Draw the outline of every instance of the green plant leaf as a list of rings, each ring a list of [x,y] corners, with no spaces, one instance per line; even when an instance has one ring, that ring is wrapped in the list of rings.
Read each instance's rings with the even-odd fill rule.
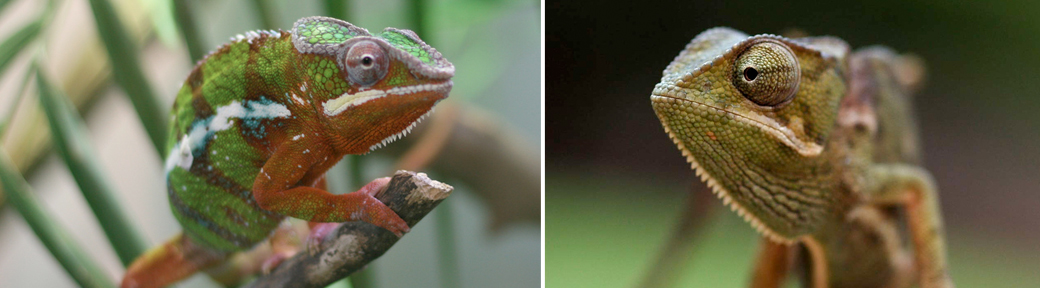
[[[29,23],[6,39],[0,44],[0,76],[5,71],[8,65],[14,58],[20,52],[39,35],[42,27],[42,17]]]
[[[3,117],[0,123],[0,140],[3,140],[6,136],[8,126],[13,120],[19,105],[24,97],[26,88],[28,87],[36,68],[30,67],[25,73],[21,82],[18,92],[14,95],[15,99],[13,99],[5,114],[0,117]],[[0,198],[0,203],[2,203],[2,198]]]
[[[167,46],[172,47],[178,44],[178,29],[174,17],[172,0],[145,0],[141,1],[149,12],[150,17],[155,33],[160,41]]]
[[[84,124],[68,98],[50,83],[42,71],[37,68],[36,81],[42,107],[47,117],[53,141],[58,152],[64,160],[93,212],[97,218],[109,241],[125,267],[147,249],[146,241],[131,223],[130,218],[126,216],[110,183],[105,176],[95,155],[96,150],[91,147]]]
[[[191,64],[193,64],[202,59],[206,52],[206,46],[203,42],[195,20],[190,0],[173,0],[174,4],[174,12],[177,25],[184,39],[189,52]]]
[[[8,4],[12,1],[9,0],[0,0],[0,11],[1,13],[6,6]]]
[[[326,16],[339,19],[344,20],[348,19],[350,12],[349,10],[350,4],[348,0],[323,0],[324,8],[324,12]]]
[[[261,24],[262,29],[269,30],[277,29],[277,24],[275,12],[269,0],[253,0],[252,2],[254,7],[256,10],[256,15],[260,18]]]
[[[137,50],[124,26],[119,19],[112,6],[107,0],[89,0],[93,12],[99,34],[103,41],[111,63],[115,80],[123,89],[131,101],[158,155],[164,155],[168,115],[159,103],[151,84],[143,74]]]
[[[111,281],[93,259],[89,258],[79,244],[70,236],[66,230],[53,220],[49,213],[41,206],[30,186],[14,166],[6,152],[0,150],[0,179],[6,195],[10,202],[20,213],[34,232],[44,245],[79,286],[84,287],[115,287]]]

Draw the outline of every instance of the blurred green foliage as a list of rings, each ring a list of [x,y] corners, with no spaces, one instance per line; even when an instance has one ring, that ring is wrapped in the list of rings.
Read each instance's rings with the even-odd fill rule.
[[[590,176],[549,168],[546,178],[546,248],[546,287],[633,287],[648,268],[676,224],[688,186],[681,183],[663,183],[652,181],[650,177]],[[714,199],[709,199],[717,206],[692,252],[677,287],[747,287],[760,236],[749,225]],[[954,228],[948,234],[951,273],[958,287],[1036,287],[1040,280],[1035,268],[1040,266],[1040,251],[1008,244],[984,235],[973,235]],[[799,287],[792,280],[787,287]],[[689,181],[695,181],[691,171]],[[699,189],[696,193],[710,193]]]

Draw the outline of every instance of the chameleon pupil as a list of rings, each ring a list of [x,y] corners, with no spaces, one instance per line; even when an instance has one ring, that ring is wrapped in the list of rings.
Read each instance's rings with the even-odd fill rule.
[[[743,70],[744,78],[748,81],[753,81],[757,78],[758,72],[755,68],[751,67],[748,67]]]
[[[365,56],[362,60],[362,65],[366,66],[371,66],[373,63],[374,62],[371,56]]]

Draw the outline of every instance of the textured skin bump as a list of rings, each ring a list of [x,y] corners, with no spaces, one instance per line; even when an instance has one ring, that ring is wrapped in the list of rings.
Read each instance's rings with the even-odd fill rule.
[[[349,39],[359,35],[368,36],[370,35],[366,29],[351,25],[344,21],[332,18],[322,17],[309,17],[299,20],[294,26],[294,30],[293,34],[299,36],[299,43],[316,44],[340,44]]]
[[[764,41],[750,46],[742,52],[736,61],[732,78],[734,85],[746,98],[759,105],[773,107],[785,104],[792,99],[800,81],[800,69],[796,56],[783,44],[770,41]]]

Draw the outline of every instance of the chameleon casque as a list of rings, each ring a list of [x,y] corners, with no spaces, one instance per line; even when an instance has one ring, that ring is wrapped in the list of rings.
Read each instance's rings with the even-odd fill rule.
[[[389,178],[376,179],[357,192],[335,195],[326,191],[324,173],[346,154],[365,154],[405,135],[451,91],[454,66],[411,31],[389,28],[374,36],[366,30],[335,18],[311,17],[298,20],[290,31],[255,31],[240,35],[199,61],[182,86],[173,105],[165,165],[168,195],[173,213],[184,232],[140,257],[128,268],[122,287],[161,287],[182,279],[201,269],[219,264],[234,252],[246,250],[266,239],[286,216],[316,222],[366,221],[400,235],[410,230],[405,221],[373,196],[388,183]]]
[[[805,287],[953,287],[947,269],[941,216],[935,186],[929,173],[922,168],[909,96],[923,77],[923,66],[912,57],[898,55],[883,47],[869,47],[850,53],[848,44],[835,37],[810,37],[794,39],[771,35],[750,36],[730,28],[714,28],[697,35],[663,72],[662,80],[653,90],[650,102],[664,129],[699,176],[724,203],[750,223],[765,239],[752,278],[751,287],[779,287],[789,273],[798,275]]]

